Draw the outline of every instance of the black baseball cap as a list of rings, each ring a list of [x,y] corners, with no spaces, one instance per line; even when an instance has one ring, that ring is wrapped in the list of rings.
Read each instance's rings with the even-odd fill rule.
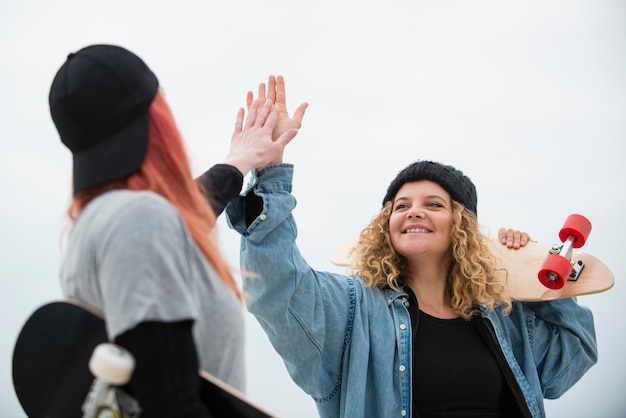
[[[63,142],[73,154],[73,169],[74,195],[99,184],[126,177],[139,170],[147,154],[149,133],[149,108],[158,90],[159,84],[156,76],[139,57],[122,47],[111,45],[91,45],[70,54],[57,73],[52,83],[49,98],[51,116]]]

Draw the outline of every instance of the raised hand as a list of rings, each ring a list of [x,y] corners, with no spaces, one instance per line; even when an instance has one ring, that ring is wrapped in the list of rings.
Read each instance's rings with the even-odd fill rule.
[[[239,109],[236,119],[235,128],[231,139],[230,150],[224,162],[236,167],[245,176],[252,168],[260,168],[278,161],[282,161],[282,155],[284,148],[296,135],[298,130],[294,128],[284,129],[275,139],[271,133],[275,132],[280,112],[279,106],[273,104],[272,100],[264,100],[261,106],[258,100],[253,100],[248,107],[248,114],[244,121],[245,112],[243,108]]]
[[[266,101],[270,101],[276,104],[279,110],[278,121],[274,129],[273,138],[275,139],[285,132],[291,129],[300,129],[308,103],[304,102],[297,107],[292,117],[289,116],[286,103],[286,95],[285,82],[283,76],[279,75],[277,76],[271,75],[268,77],[267,88],[265,83],[260,83],[258,89],[258,97],[259,105],[262,106]],[[254,99],[253,93],[249,91],[246,98],[247,106],[249,111]]]

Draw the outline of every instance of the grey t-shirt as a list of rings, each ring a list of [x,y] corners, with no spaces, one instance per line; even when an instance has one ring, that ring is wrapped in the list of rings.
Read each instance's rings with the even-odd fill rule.
[[[159,195],[145,191],[116,190],[105,193],[88,204],[71,229],[61,273],[61,285],[65,297],[82,301],[102,311],[105,315],[108,335],[111,340],[143,321],[162,321],[167,322],[191,319],[195,320],[194,333],[201,368],[241,391],[245,391],[244,338],[243,306],[232,291],[223,282],[210,265],[189,233],[185,223],[173,205]]]

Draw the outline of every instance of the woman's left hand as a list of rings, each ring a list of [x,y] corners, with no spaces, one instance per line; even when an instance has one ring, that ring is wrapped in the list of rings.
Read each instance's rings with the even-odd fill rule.
[[[278,106],[279,111],[278,116],[278,120],[273,132],[273,139],[275,140],[285,132],[291,129],[298,129],[301,127],[303,118],[309,103],[305,102],[299,105],[294,112],[293,116],[289,116],[286,101],[286,91],[284,78],[281,74],[277,76],[269,75],[267,85],[261,82],[258,87],[258,95],[257,99],[261,108],[267,99]],[[246,99],[248,110],[250,110],[250,107],[254,100],[254,94],[249,90]]]
[[[518,249],[525,246],[531,239],[528,233],[517,230],[510,228],[500,228],[498,233],[498,237],[501,243],[509,248]]]

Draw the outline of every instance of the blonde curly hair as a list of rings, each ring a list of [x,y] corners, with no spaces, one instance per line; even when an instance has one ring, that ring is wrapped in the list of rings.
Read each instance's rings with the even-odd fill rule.
[[[504,313],[510,312],[512,304],[506,285],[498,277],[498,269],[495,258],[485,241],[486,237],[480,231],[476,215],[457,202],[452,200],[453,227],[451,235],[452,245],[452,260],[449,270],[445,296],[456,314],[467,320],[477,313],[480,304],[491,311],[498,306],[504,306]],[[390,288],[400,291],[404,283],[403,275],[407,273],[408,265],[405,257],[396,252],[391,243],[389,221],[392,211],[392,203],[388,202],[361,233],[352,254],[351,274],[358,276],[365,282],[367,287]]]

